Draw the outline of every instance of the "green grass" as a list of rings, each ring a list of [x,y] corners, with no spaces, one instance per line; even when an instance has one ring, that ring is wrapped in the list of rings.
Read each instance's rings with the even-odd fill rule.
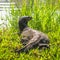
[[[30,0],[28,6],[25,2],[27,1],[23,0],[22,0],[24,3],[21,8],[17,8],[19,9],[15,11],[14,9],[14,5],[10,5],[13,6],[12,9],[11,14],[12,18],[10,19],[9,20],[12,26],[12,27],[3,31],[3,33],[0,29],[0,60],[60,60],[60,13],[59,16],[57,12],[56,14],[56,11],[60,11],[60,7],[59,9],[60,5],[60,1],[55,5],[51,3],[49,3],[51,0],[48,1],[48,0],[47,1],[47,3],[41,2],[39,1],[41,0],[34,0],[34,2],[31,1],[33,0]],[[19,55],[13,51],[17,48],[18,48],[18,49],[22,47],[22,44],[20,42],[20,37],[14,32],[18,32],[19,31],[18,28],[18,16],[21,16],[19,17],[24,16],[31,16],[34,18],[28,23],[29,27],[32,27],[30,28],[35,29],[39,31],[41,31],[47,34],[50,40],[50,49],[39,51],[39,49],[38,48],[31,50],[30,50],[28,54],[24,53],[22,53]]]

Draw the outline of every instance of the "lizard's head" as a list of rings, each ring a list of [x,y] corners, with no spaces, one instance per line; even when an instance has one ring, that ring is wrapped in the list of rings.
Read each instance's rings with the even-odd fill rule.
[[[24,28],[28,26],[27,23],[28,25],[28,21],[29,21],[33,18],[29,16],[24,16],[20,18],[19,19],[19,28],[22,32]]]

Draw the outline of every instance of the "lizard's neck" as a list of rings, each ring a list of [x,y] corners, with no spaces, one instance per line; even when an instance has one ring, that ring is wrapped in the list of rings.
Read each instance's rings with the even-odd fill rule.
[[[20,24],[19,27],[21,33],[24,29],[28,27],[26,24]]]

